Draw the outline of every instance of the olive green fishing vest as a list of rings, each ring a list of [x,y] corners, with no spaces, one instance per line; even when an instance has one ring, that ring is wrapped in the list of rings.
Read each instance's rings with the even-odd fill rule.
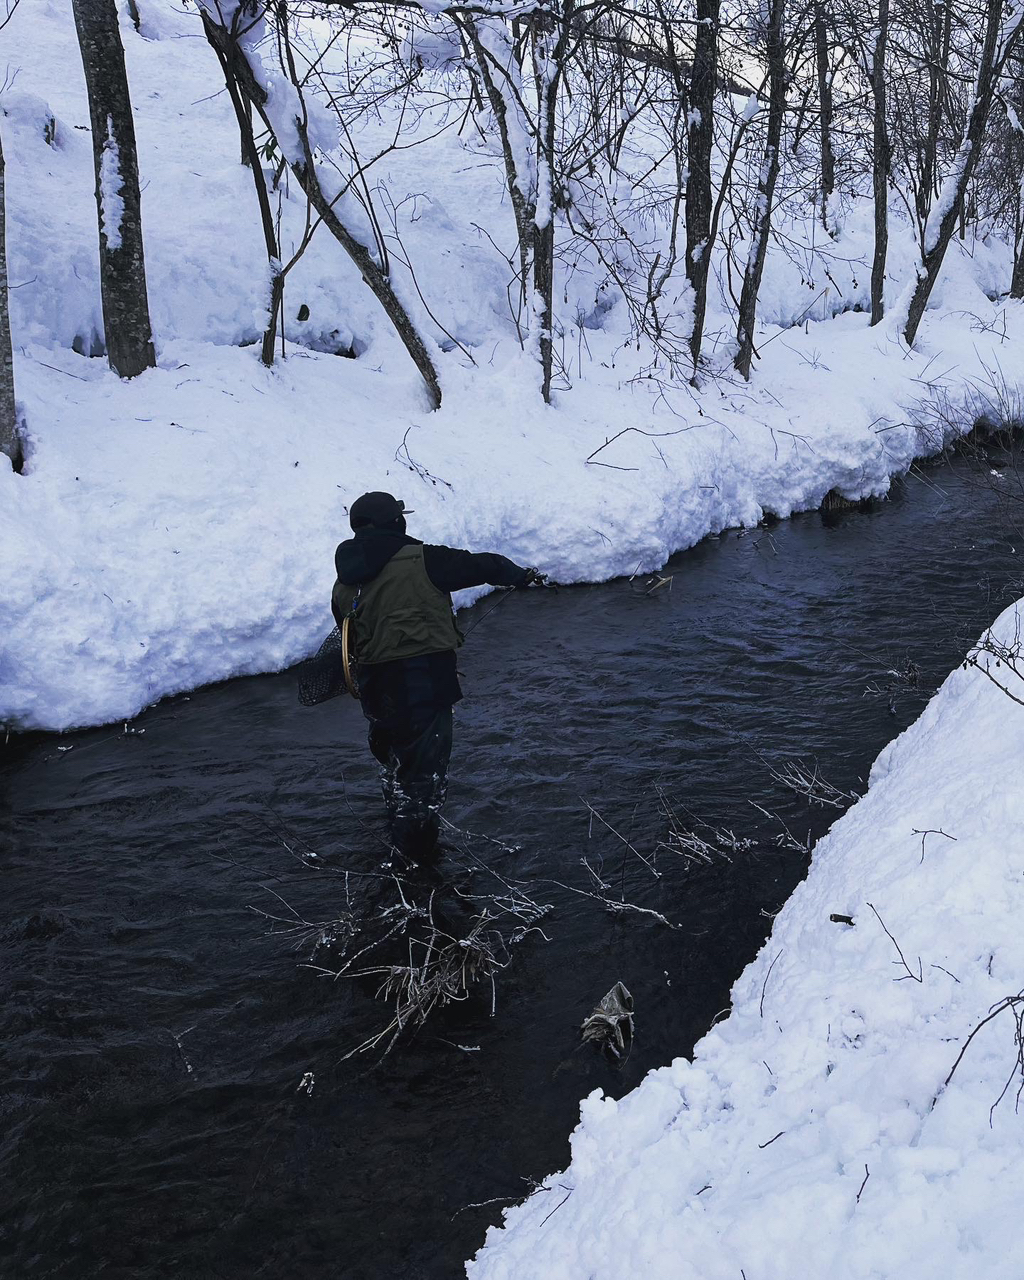
[[[354,615],[357,661],[361,666],[454,649],[460,646],[463,638],[456,625],[449,596],[432,583],[425,568],[422,545],[406,545],[397,552],[378,575],[360,588]]]

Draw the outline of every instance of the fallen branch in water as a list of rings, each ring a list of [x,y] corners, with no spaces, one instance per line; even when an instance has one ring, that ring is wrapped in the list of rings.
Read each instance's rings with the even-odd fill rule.
[[[652,917],[660,923],[671,929],[677,929],[682,927],[671,922],[661,913],[651,908],[643,907],[627,901],[609,898],[601,894],[576,888],[556,880],[544,880],[539,883],[554,885],[566,891],[577,895],[586,897],[598,902],[608,910],[614,913],[621,914],[632,912]]]
[[[591,815],[591,832],[594,817],[608,830],[632,853],[643,863],[655,878],[660,878],[662,873],[657,870],[652,861],[642,855],[628,839],[620,834],[582,795],[581,800]]]
[[[343,907],[335,916],[312,918],[267,885],[260,886],[282,906],[278,911],[251,906],[252,912],[270,923],[272,936],[284,938],[307,954],[301,966],[331,981],[377,979],[376,996],[393,1006],[388,1022],[341,1056],[341,1061],[378,1048],[384,1056],[394,1048],[404,1031],[421,1027],[433,1013],[449,1004],[468,999],[474,986],[490,984],[491,1011],[496,1007],[496,978],[511,962],[513,949],[533,934],[550,940],[538,923],[552,908],[550,903],[538,901],[531,886],[502,876],[474,853],[467,838],[451,851],[452,875],[443,879],[436,870],[415,866],[396,869],[393,849],[383,871],[353,872],[333,865],[300,840],[274,831],[275,838],[305,869],[342,877]]]
[[[817,762],[790,761],[778,768],[762,760],[774,780],[808,800],[813,805],[843,809],[860,798],[857,792],[838,789],[821,776]]]
[[[765,808],[753,800],[748,800],[749,804],[765,817],[782,827],[782,831],[774,837],[774,843],[776,847],[798,853],[809,854],[813,842],[810,830],[802,840],[794,834],[786,822],[775,812]]]
[[[661,812],[667,818],[669,826],[668,838],[657,847],[679,855],[692,863],[711,864],[719,860],[732,862],[734,854],[745,852],[755,847],[756,842],[751,839],[737,836],[731,829],[714,827],[700,819],[684,808],[687,819],[685,826],[662,788],[658,788],[658,794]],[[707,833],[706,837],[698,834],[696,827]]]

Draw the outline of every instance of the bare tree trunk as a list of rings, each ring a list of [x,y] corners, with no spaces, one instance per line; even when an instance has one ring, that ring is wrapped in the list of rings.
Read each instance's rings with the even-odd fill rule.
[[[1016,299],[1024,298],[1024,240],[1018,243],[1015,255],[1011,280],[1010,297]]]
[[[916,194],[916,209],[922,236],[933,201],[938,193],[938,147],[951,38],[951,0],[936,0],[929,11],[928,54],[928,111],[926,135],[919,184]]]
[[[507,100],[505,90],[497,77],[508,77],[512,69],[499,66],[493,52],[483,39],[475,18],[467,13],[454,19],[461,24],[474,53],[480,77],[498,128],[502,151],[507,186],[516,224],[522,287],[524,294],[528,286],[532,245],[531,227],[535,210],[536,194],[530,174],[520,172],[521,164],[517,159],[510,131],[509,113],[521,109],[521,103]],[[511,59],[513,50],[511,44],[508,51]]]
[[[283,279],[280,247],[265,177],[256,146],[252,123],[252,108],[234,73],[232,66],[223,53],[214,35],[210,18],[204,9],[202,16],[206,35],[220,63],[239,128],[243,162],[248,166],[252,174],[259,208],[270,273],[269,316],[263,339],[261,358],[266,367],[273,366],[274,360],[277,325],[283,298]]]
[[[688,138],[688,174],[685,196],[686,247],[685,265],[687,277],[693,292],[693,321],[689,343],[694,375],[697,370],[702,343],[712,246],[712,181],[711,166],[714,138],[714,102],[718,71],[718,55],[720,0],[697,0],[697,21],[689,96],[690,100]]]
[[[926,227],[917,284],[911,299],[903,335],[908,346],[913,346],[926,305],[939,273],[947,248],[964,208],[965,196],[979,157],[994,93],[1005,62],[1019,34],[1019,25],[1013,27],[1005,39],[1001,39],[1002,32],[1003,0],[988,0],[984,38],[980,57],[973,101],[968,116],[964,135],[953,169],[944,184]]]
[[[873,128],[872,166],[874,213],[874,242],[870,289],[870,323],[873,327],[882,321],[884,314],[884,283],[888,241],[888,179],[890,164],[890,148],[886,112],[885,64],[889,22],[889,0],[879,0],[878,24],[872,58],[871,81],[874,114]]]
[[[407,310],[395,293],[387,273],[374,259],[367,247],[354,237],[336,213],[333,202],[324,194],[317,176],[305,119],[296,118],[295,124],[302,152],[302,159],[288,159],[289,166],[323,224],[342,246],[383,308],[424,380],[433,409],[441,405],[441,391],[435,368],[423,340]],[[272,136],[276,136],[266,108],[267,95],[232,32],[211,20],[208,34],[226,60],[232,73]]]
[[[122,378],[130,378],[155,365],[146,281],[135,134],[115,0],[72,0],[88,93],[92,134],[99,231],[100,282],[106,347],[109,364]]]
[[[19,434],[14,379],[13,353],[9,314],[8,280],[6,250],[5,173],[3,151],[0,143],[0,451],[8,456],[15,471],[20,472],[22,468],[23,454]]]
[[[831,234],[834,229],[829,222],[830,203],[835,190],[835,165],[832,141],[833,99],[829,62],[828,27],[826,9],[826,0],[814,0],[814,32],[819,105],[821,170],[822,226]]]
[[[1014,253],[1010,292],[1010,297],[1016,299],[1024,298],[1024,180],[1018,184],[1015,220]]]
[[[745,379],[749,379],[754,346],[753,338],[758,296],[771,229],[772,204],[780,166],[781,133],[786,104],[786,73],[783,30],[786,0],[772,0],[767,37],[767,62],[769,81],[769,106],[765,155],[760,174],[751,230],[751,245],[741,291],[737,335],[739,346],[734,363],[736,369]]]
[[[553,316],[557,100],[565,38],[572,16],[571,1],[566,0],[561,17],[561,31],[557,33],[555,17],[547,10],[532,14],[528,28],[537,101],[535,118],[527,123],[515,34],[518,24],[513,24],[513,40],[504,33],[503,18],[488,19],[464,13],[458,19],[473,50],[479,73],[498,127],[508,190],[515,217],[523,294],[531,320],[531,334],[536,335],[541,371],[541,389],[544,400],[549,404],[553,369]],[[526,155],[522,142],[532,135],[533,156]]]
[[[553,367],[553,294],[554,282],[555,144],[557,95],[560,67],[561,41],[555,38],[553,18],[548,14],[538,14],[534,20],[538,25],[533,34],[534,70],[538,95],[537,130],[537,199],[533,219],[534,314],[538,332],[542,380],[542,397],[549,404]],[[568,23],[570,0],[565,0],[563,18]]]
[[[248,99],[241,93],[243,111],[246,118],[247,132],[253,135],[253,121],[252,106]],[[244,137],[241,138],[241,153],[240,158],[243,165],[247,167],[251,167],[252,161],[247,143]],[[206,15],[204,11],[204,20]]]

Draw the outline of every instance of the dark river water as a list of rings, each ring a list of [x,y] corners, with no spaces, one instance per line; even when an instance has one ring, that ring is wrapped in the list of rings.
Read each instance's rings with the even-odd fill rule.
[[[511,596],[473,631],[461,660],[466,700],[459,706],[448,817],[458,829],[437,884],[413,879],[408,895],[433,894],[442,920],[466,919],[468,894],[500,891],[499,875],[551,908],[491,985],[431,1016],[391,1050],[346,1056],[391,1017],[371,978],[326,978],[304,964],[312,952],[259,913],[370,928],[400,893],[386,871],[376,779],[358,706],[346,698],[309,710],[297,705],[294,673],[238,680],[161,703],[129,726],[11,740],[3,752],[0,1100],[0,1272],[4,1277],[361,1280],[457,1277],[507,1202],[565,1163],[580,1098],[596,1086],[618,1095],[694,1044],[728,1003],[730,986],[767,936],[771,918],[806,871],[806,856],[779,834],[819,835],[839,813],[807,804],[768,771],[800,759],[842,791],[861,791],[878,750],[913,719],[965,646],[1019,590],[1016,536],[981,470],[961,462],[916,472],[870,509],[806,515],[758,531],[724,533],[671,560],[672,584],[648,593],[648,579]],[[580,1022],[618,979],[633,992],[636,1014],[633,1049],[621,1071],[579,1037]],[[749,845],[699,861],[662,848],[653,875],[647,863],[668,834],[667,804],[688,829],[726,828]],[[609,912],[591,891],[662,913]]]

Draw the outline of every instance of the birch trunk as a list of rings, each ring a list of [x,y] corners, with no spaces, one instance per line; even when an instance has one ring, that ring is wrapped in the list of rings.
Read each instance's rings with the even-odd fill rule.
[[[554,18],[545,14],[536,19],[539,28],[534,34],[534,71],[537,88],[537,199],[533,216],[534,323],[536,327],[541,368],[541,390],[545,403],[550,403],[553,357],[554,230],[555,140],[560,46],[554,35]]]

